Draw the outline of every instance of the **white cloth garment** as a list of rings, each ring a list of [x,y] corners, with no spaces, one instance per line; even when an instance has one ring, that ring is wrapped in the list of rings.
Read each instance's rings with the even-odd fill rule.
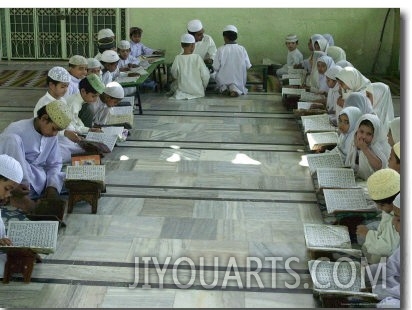
[[[373,91],[373,109],[376,115],[378,116],[382,123],[382,131],[387,135],[389,128],[389,124],[394,118],[394,111],[391,93],[388,85],[380,82],[372,83]]]
[[[208,59],[213,59],[214,61],[217,50],[216,46],[214,41],[210,35],[204,34],[203,37],[202,41],[199,41],[195,43],[195,48],[192,54],[196,54],[200,55],[203,60]]]
[[[174,94],[169,98],[182,99],[191,99],[203,97],[205,96],[205,89],[209,83],[210,73],[203,60],[198,54],[191,54],[189,55],[177,55],[174,60],[171,69],[171,75],[175,80],[172,87]]]
[[[7,254],[0,252],[0,278],[3,278],[4,274],[4,270],[5,264],[7,260]],[[0,238],[4,238],[6,236],[6,232],[5,228],[4,223],[1,217],[1,209],[0,212]]]
[[[0,135],[0,153],[9,155],[19,161],[23,169],[23,177],[22,184],[30,185],[38,195],[41,195],[45,188],[49,186],[55,187],[59,193],[62,188],[65,174],[61,172],[62,166],[62,159],[58,143],[58,139],[56,136],[46,137],[37,132],[34,127],[34,118],[12,122]]]
[[[326,50],[326,54],[331,57],[334,61],[336,63],[339,61],[346,60],[346,53],[341,47],[335,46],[329,46]]]
[[[319,84],[318,92],[323,93],[328,93],[329,91],[329,87],[328,87],[325,74],[320,74],[318,70],[318,86]],[[328,56],[324,55],[320,57],[317,60],[316,64],[320,62],[324,63],[326,65],[327,69],[327,70],[334,66],[335,66],[335,64],[332,58]]]
[[[58,99],[54,98],[48,91],[44,96],[39,99],[34,109],[33,114],[34,117],[37,117],[37,111],[41,109],[44,106],[53,101],[58,100],[63,102],[67,104],[66,99],[63,97],[62,97]]]
[[[375,114],[374,109],[373,111],[372,105],[370,101],[366,96],[367,95],[363,92],[356,92],[350,94],[345,101],[344,106],[345,107],[347,107],[352,106],[357,107],[361,110],[362,114]]]
[[[81,80],[71,75],[71,80],[69,84],[66,92],[64,96],[62,96],[66,99],[70,96],[74,94],[76,94],[80,92],[79,88],[79,84]]]
[[[67,99],[67,104],[71,112],[71,122],[68,129],[73,130],[81,134],[85,134],[89,131],[89,127],[84,126],[84,125],[78,114],[82,108],[83,104],[86,104],[80,93],[79,94],[75,94],[71,96]],[[72,128],[74,129],[69,129]]]
[[[337,74],[337,78],[347,85],[352,92],[356,92],[365,91],[368,85],[371,83],[369,79],[362,75],[360,71],[353,67],[345,67]]]
[[[245,48],[236,43],[234,44],[226,44],[218,48],[213,65],[214,70],[216,73],[215,77],[218,89],[222,91],[226,89],[231,89],[231,91],[235,91],[239,94],[247,94],[248,91],[246,87],[247,77],[247,70],[252,66],[250,62],[249,57]]]
[[[392,136],[395,144],[401,140],[401,128],[400,117],[395,117],[389,124],[389,128],[391,131]]]
[[[382,164],[382,168],[386,168],[388,164],[388,159],[390,154],[391,148],[387,141],[387,137],[382,134],[381,127],[381,123],[379,119],[376,115],[370,114],[363,114],[359,119],[356,125],[356,132],[358,129],[360,123],[364,120],[369,120],[372,124],[374,128],[374,135],[369,147],[376,156],[381,160]],[[370,165],[366,157],[362,151],[358,150],[354,144],[354,140],[353,140],[349,149],[346,160],[345,165],[351,167],[356,171],[358,176],[364,180],[367,180],[369,176],[373,174],[375,171]],[[359,158],[359,164],[356,163],[356,159],[357,155]],[[354,139],[355,139],[356,134],[355,132]]]
[[[296,49],[292,51],[288,51],[287,58],[287,63],[275,72],[279,78],[281,78],[283,74],[287,74],[288,72],[289,67],[293,68],[294,65],[301,64],[303,63],[303,55],[297,47]]]
[[[326,53],[321,51],[314,51],[312,57],[312,69],[310,74],[307,78],[306,85],[310,86],[310,91],[316,93],[319,91],[319,73],[317,69],[317,61],[320,57],[325,56],[326,56]]]
[[[94,114],[93,123],[94,124],[105,125],[107,121],[108,116],[111,108],[106,105],[99,97],[97,102],[96,103],[92,105]]]
[[[130,47],[131,51],[130,55],[137,58],[138,57],[141,55],[152,55],[155,50],[146,46],[142,43],[141,42],[137,43],[130,41]]]

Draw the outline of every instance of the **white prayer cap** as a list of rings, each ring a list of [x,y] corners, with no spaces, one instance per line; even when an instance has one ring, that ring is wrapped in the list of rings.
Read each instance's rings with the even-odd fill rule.
[[[369,195],[372,200],[382,200],[390,197],[400,192],[400,174],[396,171],[390,168],[385,168],[377,171],[372,174],[367,180],[367,187]]]
[[[97,38],[99,40],[103,38],[110,37],[111,37],[115,36],[112,30],[108,28],[104,29],[99,30]]]
[[[396,197],[393,202],[393,205],[398,208],[401,209],[401,193],[399,193]]]
[[[21,182],[23,178],[23,171],[20,163],[16,160],[8,155],[4,154],[3,154],[1,155],[0,156],[0,175],[4,177],[17,183],[21,183]]]
[[[130,49],[130,42],[126,40],[121,40],[118,45],[118,48],[120,49],[127,50],[125,49]]]
[[[122,86],[117,82],[111,82],[107,84],[105,88],[104,93],[114,98],[121,99],[125,98],[124,97],[124,90]]]
[[[87,61],[88,62],[87,67],[88,69],[97,68],[102,68],[102,66],[100,62],[100,61],[95,58],[88,58]]]
[[[231,31],[237,33],[238,33],[238,32],[237,28],[233,25],[228,25],[224,27],[223,32],[227,31]]]
[[[48,76],[55,81],[56,81],[64,83],[70,83],[71,79],[70,73],[64,68],[59,66],[58,66],[51,68],[48,73]]]
[[[83,66],[87,66],[87,62],[86,58],[80,55],[73,55],[69,60],[69,64],[80,66],[85,65]]]
[[[393,149],[396,155],[399,159],[401,159],[401,155],[400,142],[398,142],[393,145]]]
[[[285,37],[285,41],[288,42],[294,42],[298,41],[298,39],[296,35],[294,34],[289,34]]]
[[[195,39],[193,35],[186,33],[188,34],[183,34],[181,37],[181,38],[180,42],[183,43],[195,43]]]
[[[199,20],[192,20],[188,22],[187,26],[187,30],[190,32],[196,32],[200,31],[203,27],[201,21]]]
[[[113,63],[119,60],[120,59],[118,53],[112,50],[107,50],[103,52],[101,57],[101,61],[108,63]]]
[[[325,76],[333,80],[336,80],[336,76],[342,69],[342,67],[335,65],[336,66],[332,66],[325,72]]]

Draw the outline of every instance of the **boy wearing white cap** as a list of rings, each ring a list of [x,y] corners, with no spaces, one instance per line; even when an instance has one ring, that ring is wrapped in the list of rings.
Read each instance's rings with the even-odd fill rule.
[[[365,240],[362,246],[362,251],[370,264],[378,263],[382,257],[389,257],[400,244],[400,235],[392,225],[393,209],[393,201],[400,191],[400,175],[394,169],[386,168],[377,171],[368,178],[367,183],[368,192],[370,197],[382,211],[379,225],[376,230],[368,228],[373,225],[358,225],[356,232],[361,238],[364,236]]]
[[[118,45],[118,47],[117,51],[119,55],[119,57],[118,68],[120,72],[129,71],[130,71],[130,68],[134,68],[138,67],[140,60],[130,54],[131,50],[130,46],[130,42],[125,40],[121,40]]]
[[[192,20],[188,22],[187,26],[187,30],[189,34],[193,35],[195,39],[195,48],[192,54],[199,54],[206,64],[212,64],[216,54],[217,50],[215,43],[211,36],[204,33],[204,29],[201,21],[196,19],[197,20]]]
[[[141,41],[143,31],[144,30],[138,27],[131,27],[129,33],[131,53],[132,56],[137,58],[138,57],[142,55],[162,54],[162,52],[163,51],[150,48],[144,45]]]
[[[106,85],[111,82],[115,80],[119,74],[118,66],[117,66],[120,59],[118,53],[112,50],[108,50],[103,52],[102,56],[100,61],[104,68],[103,67],[102,74],[103,72],[102,79],[103,82],[105,86]]]
[[[11,195],[12,190],[18,186],[21,182],[23,178],[23,171],[20,163],[13,158],[3,153],[0,157],[0,201],[6,201]],[[1,209],[0,211],[0,246],[8,246],[12,245],[12,241],[6,236],[5,226],[3,221],[1,217]],[[0,254],[0,278],[3,277],[4,271],[4,266],[7,260],[7,254]]]
[[[91,74],[95,74],[99,77],[101,78],[101,72],[102,66],[100,62],[100,61],[95,58],[88,58],[87,61],[87,75]]]
[[[226,25],[223,30],[224,45],[218,48],[213,64],[213,68],[216,73],[215,78],[218,90],[223,94],[228,94],[232,97],[236,97],[243,94],[247,94],[248,91],[246,87],[247,77],[247,70],[252,66],[249,59],[248,54],[245,48],[236,42],[238,31],[236,27],[232,25]]]
[[[294,34],[288,34],[285,39],[285,44],[288,50],[287,59],[287,63],[276,71],[277,78],[281,78],[283,74],[287,74],[289,68],[294,68],[295,65],[299,65],[303,63],[303,55],[297,47],[298,45],[298,39],[296,35]]]
[[[395,170],[396,171],[400,174],[401,169],[400,166],[400,159],[401,155],[400,142],[398,142],[392,147],[391,152],[388,161],[388,167]]]
[[[122,86],[117,82],[111,82],[106,85],[104,92],[100,95],[96,104],[92,106],[96,106],[93,119],[93,125],[97,127],[100,125],[106,125],[108,115],[109,115],[111,108],[117,106],[124,97],[124,90]]]
[[[69,72],[71,76],[71,80],[67,91],[64,96],[66,100],[70,95],[75,94],[79,92],[79,84],[80,80],[87,76],[87,62],[86,58],[80,55],[73,55],[69,60],[69,67],[68,72]]]
[[[66,102],[64,96],[68,89],[69,84],[71,81],[71,76],[69,72],[65,68],[58,66],[49,69],[47,77],[46,82],[48,86],[48,89],[45,95],[39,99],[34,109],[34,117],[37,117],[37,111],[48,103],[52,101],[59,100]]]
[[[61,172],[62,166],[62,159],[58,143],[57,132],[63,130],[69,125],[70,121],[69,110],[66,104],[60,101],[53,101],[38,110],[38,114],[36,118],[26,119],[11,123],[0,135],[0,154],[7,154],[17,160],[23,168],[23,178],[20,186],[13,190],[11,201],[12,206],[19,208],[26,212],[30,212],[34,206],[34,202],[30,199],[35,199],[44,195],[47,199],[56,197],[62,188],[65,174]]]
[[[171,74],[174,80],[171,86],[171,91],[175,93],[169,98],[182,99],[191,99],[203,97],[205,96],[205,90],[208,84],[210,76],[210,73],[203,60],[198,54],[194,54],[193,52],[195,48],[195,38],[190,34],[183,34],[180,40],[183,50],[183,54],[176,56],[171,67]]]

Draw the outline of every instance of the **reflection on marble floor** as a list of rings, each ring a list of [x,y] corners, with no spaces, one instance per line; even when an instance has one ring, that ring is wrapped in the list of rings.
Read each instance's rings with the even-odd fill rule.
[[[135,115],[135,126],[129,141],[122,143],[102,159],[106,169],[107,192],[100,198],[97,214],[91,214],[90,206],[84,202],[77,203],[72,214],[67,214],[65,220],[67,226],[59,231],[57,252],[44,257],[44,263],[35,265],[32,282],[29,286],[16,280],[7,285],[0,285],[0,306],[7,307],[203,307],[250,307],[293,308],[318,306],[312,295],[307,265],[307,256],[303,234],[303,222],[321,223],[322,219],[307,169],[298,165],[304,146],[303,137],[296,122],[281,104],[279,95],[254,94],[234,99],[211,95],[205,98],[188,101],[169,100],[163,95],[142,94],[144,115]],[[218,280],[215,289],[205,289],[197,273],[190,288],[178,289],[171,266],[164,270],[163,289],[158,289],[160,282],[153,260],[144,268],[143,257],[155,258],[161,265],[169,259],[171,264],[184,257],[193,263],[196,271],[204,267],[204,281],[212,284],[215,266]],[[253,282],[250,288],[239,288],[239,282],[232,278],[224,288],[227,266],[235,261],[239,274],[239,281],[246,283],[247,269],[257,261],[262,263],[261,278],[264,288]],[[291,257],[297,259],[289,266],[299,274],[300,283],[293,289],[288,289],[285,283],[292,283],[295,278],[287,272],[286,260]],[[187,262],[176,271],[178,279],[185,283],[191,280],[192,272]],[[19,117],[18,112],[5,112],[1,109],[0,126]],[[139,258],[139,285],[133,289],[129,288],[135,278],[135,259]],[[142,289],[145,272],[151,277],[152,289]],[[274,266],[270,258],[278,257],[282,262]],[[272,279],[275,271],[279,274],[274,289]],[[26,102],[20,106],[31,106]]]

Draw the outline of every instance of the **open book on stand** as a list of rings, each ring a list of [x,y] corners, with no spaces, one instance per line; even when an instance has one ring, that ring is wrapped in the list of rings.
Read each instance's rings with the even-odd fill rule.
[[[36,253],[47,254],[52,253],[56,250],[57,242],[57,238],[59,225],[59,221],[9,221],[7,233],[8,237],[12,242],[13,246],[0,246],[0,251],[6,252],[18,249],[29,249]]]
[[[86,151],[94,149],[101,153],[110,153],[113,149],[116,143],[118,136],[114,134],[109,133],[109,134],[102,132],[88,132],[88,133],[83,141],[82,139],[78,144],[86,150]]]

